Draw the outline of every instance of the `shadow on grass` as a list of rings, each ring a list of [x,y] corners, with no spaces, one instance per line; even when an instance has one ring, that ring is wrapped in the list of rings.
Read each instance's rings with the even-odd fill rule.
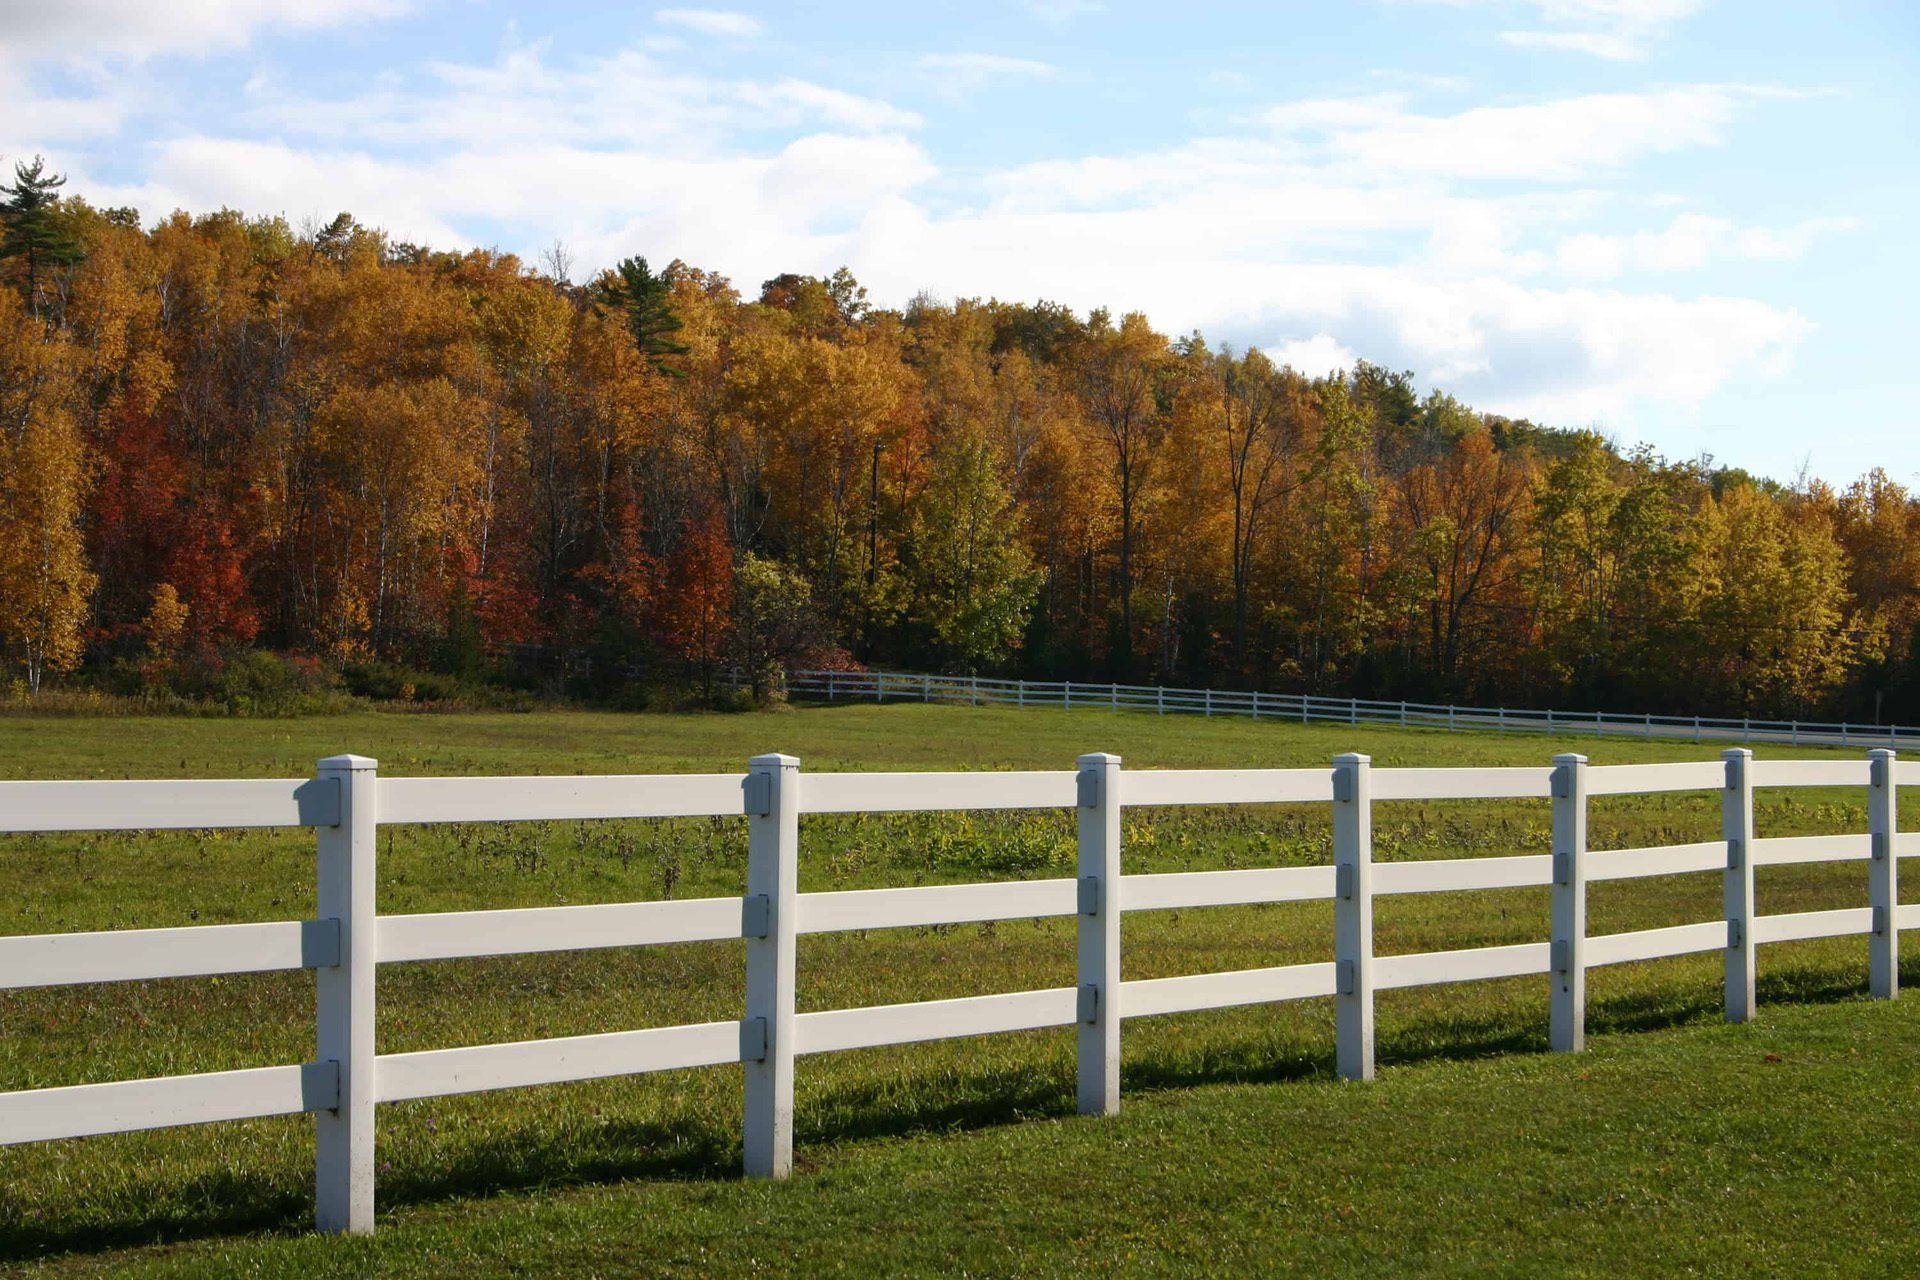
[[[17,1263],[79,1252],[98,1252],[246,1233],[288,1232],[310,1224],[313,1210],[310,1187],[267,1175],[221,1170],[169,1183],[163,1194],[171,1207],[159,1208],[149,1199],[115,1196],[106,1202],[79,1196],[65,1206],[76,1216],[69,1219],[49,1219],[42,1210],[24,1208],[4,1189],[0,1189],[0,1263]]]
[[[734,1180],[740,1175],[739,1133],[710,1126],[598,1121],[539,1130],[518,1130],[468,1145],[433,1162],[380,1170],[379,1199],[383,1209],[453,1201],[506,1192],[650,1180]],[[311,1188],[304,1180],[226,1170],[155,1188],[69,1202],[70,1217],[49,1219],[0,1187],[0,1264],[246,1234],[294,1234],[310,1228]],[[948,1074],[938,1081],[941,1098],[930,1098],[926,1081],[904,1090],[895,1081],[836,1087],[805,1100],[806,1124],[795,1144],[803,1169],[840,1145],[928,1134],[975,1131],[1074,1112],[1071,1066],[1051,1064]],[[1134,1095],[1213,1085],[1279,1083],[1333,1077],[1332,1048],[1242,1038],[1189,1050],[1138,1051],[1123,1067],[1123,1090]],[[1379,1060],[1386,1065],[1483,1058],[1546,1050],[1546,1029],[1530,1006],[1420,1020],[1393,1028],[1379,1041]],[[1587,1027],[1594,1034],[1645,1032],[1720,1021],[1723,1005],[1717,987],[1690,985],[1590,1002]],[[1817,1005],[1865,998],[1862,973],[1804,966],[1768,973],[1757,983],[1761,1005]],[[1902,985],[1920,984],[1920,961],[1902,965]]]

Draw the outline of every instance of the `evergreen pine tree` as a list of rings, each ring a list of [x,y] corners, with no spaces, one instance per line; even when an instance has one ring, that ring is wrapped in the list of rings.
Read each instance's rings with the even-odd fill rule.
[[[0,257],[25,257],[27,269],[27,301],[37,312],[40,275],[43,269],[74,264],[86,256],[78,240],[58,213],[58,189],[66,183],[65,176],[46,172],[44,159],[37,155],[31,163],[15,163],[16,183],[12,186],[0,186],[0,193],[8,197],[0,207]]]
[[[653,273],[644,257],[627,258],[601,277],[597,290],[601,303],[625,312],[628,327],[639,349],[656,371],[674,377],[683,376],[683,372],[669,362],[672,357],[685,354],[688,348],[672,336],[682,328],[682,322],[672,309],[670,273]]]

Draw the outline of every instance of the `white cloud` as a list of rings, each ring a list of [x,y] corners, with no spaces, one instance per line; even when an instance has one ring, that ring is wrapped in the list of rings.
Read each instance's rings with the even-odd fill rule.
[[[1673,274],[1696,270],[1717,259],[1782,260],[1800,257],[1821,235],[1853,229],[1859,222],[1850,218],[1813,218],[1787,228],[1741,228],[1726,219],[1695,213],[1683,213],[1660,231],[1613,235],[1585,232],[1565,238],[1556,251],[1557,266],[1568,275],[1592,280],[1611,279],[1631,271]]]
[[[864,221],[859,234],[833,243],[881,296],[907,296],[920,287],[1145,310],[1170,332],[1196,327],[1321,372],[1358,354],[1438,380],[1488,408],[1572,422],[1627,415],[1640,402],[1692,403],[1733,378],[1781,370],[1809,325],[1796,311],[1753,299],[1680,296],[1660,288],[1605,291],[1559,283],[1596,277],[1561,246],[1619,205],[1604,187],[1644,157],[1719,145],[1755,91],[1699,85],[1640,94],[1590,95],[1432,115],[1412,113],[1398,95],[1282,102],[1258,118],[1267,131],[1198,139],[1156,151],[1043,162],[988,175],[989,204],[942,217],[902,199]],[[1683,215],[1640,269],[1654,277],[1692,269],[1697,215]],[[1716,226],[1713,254],[1748,254],[1803,245],[1819,231],[1763,232]],[[1490,176],[1513,183],[1505,195],[1479,189]]]
[[[1236,240],[1240,226],[1220,218],[1196,221],[1187,208],[1163,207],[1131,211],[991,214],[943,220],[898,203],[866,220],[858,234],[817,246],[819,269],[844,257],[880,297],[902,298],[925,286],[939,293],[1051,298],[1075,306],[1144,310],[1169,332],[1200,326],[1216,338],[1262,347],[1306,370],[1325,372],[1325,360],[1355,353],[1393,367],[1406,367],[1485,408],[1563,422],[1625,416],[1641,401],[1693,404],[1733,377],[1780,370],[1809,326],[1800,314],[1756,300],[1532,286],[1490,274],[1456,273],[1413,256],[1387,265],[1302,260],[1313,255],[1277,253]]]
[[[1009,81],[1047,79],[1057,74],[1057,68],[1043,61],[986,53],[944,53],[924,55],[915,60],[916,67],[937,77],[940,91],[951,96],[960,96],[977,92],[994,84]]]
[[[76,179],[91,198],[150,210],[242,208],[251,213],[286,215],[294,224],[325,220],[343,209],[403,240],[460,248],[488,242],[463,229],[478,221],[523,231],[524,249],[565,237],[589,269],[639,249],[730,269],[745,261],[761,276],[831,253],[868,208],[899,197],[934,173],[919,146],[902,136],[811,134],[768,154],[694,158],[627,151],[615,154],[564,145],[522,143],[416,161],[381,158],[350,147],[298,148],[285,144],[196,135],[172,140],[161,149],[152,168],[159,178],[130,186]]]
[[[1734,377],[1775,377],[1789,369],[1794,349],[1812,328],[1802,314],[1751,299],[1707,296],[1683,298],[1661,293],[1525,290],[1495,284],[1483,295],[1487,308],[1471,317],[1487,359],[1483,377],[1463,377],[1458,384],[1481,407],[1552,422],[1615,421],[1628,417],[1638,402],[1694,407]]]
[[[1356,354],[1342,345],[1330,335],[1323,332],[1306,339],[1290,340],[1264,348],[1264,353],[1277,364],[1310,377],[1319,377],[1336,371],[1352,369],[1358,361]]]
[[[10,163],[57,145],[66,146],[116,134],[144,100],[144,88],[132,77],[94,77],[83,91],[44,92],[35,90],[25,68],[0,55],[0,160],[0,180],[11,181]]]
[[[1028,0],[1027,9],[1037,18],[1047,23],[1061,24],[1077,18],[1104,12],[1108,6],[1100,0]]]
[[[1421,72],[1398,68],[1376,68],[1369,73],[1373,78],[1406,84],[1427,91],[1445,93],[1458,93],[1471,89],[1472,82],[1464,76]]]
[[[897,108],[883,101],[854,94],[789,77],[770,85],[744,84],[738,88],[742,100],[750,104],[771,108],[791,108],[846,127],[867,130],[915,128],[923,122],[919,114]]]
[[[165,0],[0,0],[0,44],[10,56],[91,59],[107,55],[142,57],[172,53],[201,54],[243,47],[262,28],[310,30],[396,16],[415,8],[414,0]]]
[[[1221,189],[1272,194],[1262,219],[1279,224],[1304,216],[1319,225],[1362,227],[1425,221],[1461,207],[1449,194],[1460,183],[1496,178],[1532,185],[1531,203],[1580,206],[1578,187],[1558,194],[1546,186],[1603,179],[1648,156],[1716,145],[1754,91],[1718,86],[1696,86],[1634,94],[1590,95],[1432,115],[1411,112],[1398,94],[1298,100],[1270,106],[1255,118],[1267,131],[1200,138],[1157,151],[1031,163],[993,174],[985,181],[999,203],[1026,208],[1104,207],[1151,198],[1186,199]],[[1371,189],[1391,188],[1398,197],[1382,210]],[[1332,203],[1322,208],[1301,207],[1309,193]],[[1481,208],[1497,208],[1502,201],[1478,195]]]
[[[874,203],[906,192],[935,176],[936,169],[916,143],[897,135],[863,136],[820,134],[798,139],[781,150],[760,177],[761,205],[780,209],[788,219],[814,221],[835,216],[854,219]]]
[[[1748,258],[1777,261],[1798,258],[1804,254],[1816,239],[1829,233],[1856,230],[1863,226],[1862,219],[1849,216],[1839,216],[1810,219],[1784,229],[1748,228],[1739,232],[1735,242],[1740,255]]]
[[[447,205],[446,194],[413,186],[425,175],[415,166],[348,151],[294,149],[279,143],[192,135],[171,140],[159,148],[152,171],[165,177],[129,185],[84,181],[85,193],[104,204],[132,204],[150,215],[180,208],[201,212],[231,207],[262,215],[284,214],[296,224],[325,220],[344,209],[385,228],[398,238],[455,246],[468,243],[453,223],[462,210]],[[84,185],[77,175],[73,186]]]
[[[1457,8],[1475,7],[1530,10],[1537,19],[1550,25],[1544,28],[1501,31],[1501,40],[1516,47],[1580,53],[1612,61],[1643,60],[1677,23],[1703,10],[1711,0],[1424,0]]]
[[[1403,95],[1384,93],[1360,97],[1299,99],[1279,104],[1267,109],[1261,117],[1262,122],[1281,134],[1366,128],[1408,118],[1402,114]]]
[[[1632,93],[1593,94],[1511,106],[1480,106],[1444,116],[1408,113],[1392,95],[1286,103],[1267,111],[1264,120],[1275,131],[1374,170],[1429,173],[1471,178],[1578,179],[1652,155],[1716,144],[1748,93],[1736,87],[1705,85]]]
[[[894,132],[918,127],[922,118],[886,102],[792,77],[770,81],[714,78],[677,70],[637,49],[560,65],[541,45],[511,48],[490,64],[433,64],[411,82],[377,85],[349,99],[315,99],[282,92],[260,103],[252,123],[282,135],[406,147],[428,143],[456,147],[551,144],[633,148],[652,154],[709,154],[743,133],[836,128]]]
[[[1501,33],[1501,40],[1516,47],[1585,53],[1601,59],[1613,61],[1635,61],[1647,56],[1644,47],[1633,38],[1614,32],[1590,31],[1507,30]]]
[[[1674,23],[1705,9],[1708,0],[1528,0],[1546,19],[1567,22],[1617,22],[1647,25]]]
[[[657,10],[653,17],[662,24],[679,27],[706,35],[734,39],[748,39],[761,35],[764,25],[754,16],[734,11],[701,9],[670,8]]]

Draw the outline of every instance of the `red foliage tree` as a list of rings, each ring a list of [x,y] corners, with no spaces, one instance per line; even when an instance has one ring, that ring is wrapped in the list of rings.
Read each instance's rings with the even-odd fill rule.
[[[713,672],[730,630],[733,599],[733,547],[718,507],[710,507],[687,523],[677,548],[669,558],[661,590],[653,612],[663,640],[671,650],[699,670],[705,695],[711,698]]]
[[[231,518],[213,495],[193,492],[190,467],[177,446],[153,417],[129,413],[118,418],[102,443],[101,482],[93,503],[92,552],[101,580],[96,608],[103,631],[120,634],[143,616],[156,585],[171,584],[189,611],[188,634],[198,646],[250,645],[262,626]]]

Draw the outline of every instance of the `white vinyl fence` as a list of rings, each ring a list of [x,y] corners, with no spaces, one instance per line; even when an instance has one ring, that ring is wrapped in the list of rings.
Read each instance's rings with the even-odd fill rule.
[[[1104,709],[1284,720],[1298,723],[1377,724],[1459,730],[1565,733],[1707,741],[1899,748],[1920,743],[1920,730],[1908,727],[1828,722],[1499,708],[1306,695],[1066,681],[1036,681],[875,671],[787,671],[786,688],[795,696],[836,701],[918,701],[968,705]]]
[[[316,920],[0,938],[0,989],[306,968],[317,972],[316,1052],[308,1063],[0,1094],[0,1144],[294,1113],[316,1116],[316,1224],[326,1231],[370,1232],[374,1205],[374,1106],[381,1102],[719,1064],[743,1064],[745,1172],[781,1178],[791,1170],[794,1061],[800,1055],[1030,1029],[1076,1027],[1080,1111],[1116,1112],[1122,1019],[1331,995],[1337,1003],[1337,1070],[1353,1080],[1372,1077],[1375,991],[1519,975],[1550,976],[1552,1046],[1575,1051],[1583,1045],[1585,972],[1592,967],[1697,952],[1723,952],[1727,1018],[1751,1017],[1758,943],[1867,934],[1874,995],[1896,995],[1898,929],[1920,926],[1920,905],[1897,906],[1896,855],[1920,852],[1920,839],[1895,835],[1897,783],[1920,775],[1883,749],[1860,761],[1760,761],[1735,748],[1722,761],[1590,767],[1581,755],[1556,755],[1551,767],[1374,769],[1365,755],[1340,755],[1331,768],[1123,771],[1118,757],[1094,753],[1066,771],[803,774],[791,756],[757,756],[743,775],[381,779],[369,758],[330,757],[310,781],[0,782],[0,832],[309,826],[317,832],[318,907]],[[746,938],[745,1010],[740,1020],[382,1055],[375,1048],[374,977],[378,963]],[[701,900],[381,916],[374,899],[379,824],[742,816],[750,828],[746,894]],[[1078,917],[1076,986],[795,1014],[795,947],[800,934],[1043,917]],[[998,809],[1076,810],[1079,875],[1051,880],[797,894],[800,814]],[[1121,911],[1332,899],[1335,951],[1325,962],[1137,981],[1121,980]],[[1126,806],[1327,804],[1335,840],[1332,866],[1122,875],[1120,814]],[[1374,801],[1550,797],[1552,855],[1372,863]],[[1377,895],[1504,888],[1551,885],[1551,939],[1537,943],[1422,954],[1374,955],[1371,905]],[[1588,937],[1584,894],[1589,881],[1715,871],[1725,882],[1724,917],[1671,928]],[[1694,791],[1721,794],[1723,839],[1657,848],[1588,852],[1584,833],[1589,796]],[[1867,834],[1765,839],[1752,830],[1755,788],[1866,787],[1871,826]],[[1869,864],[1869,904],[1856,908],[1759,917],[1754,910],[1755,866],[1847,860]]]

